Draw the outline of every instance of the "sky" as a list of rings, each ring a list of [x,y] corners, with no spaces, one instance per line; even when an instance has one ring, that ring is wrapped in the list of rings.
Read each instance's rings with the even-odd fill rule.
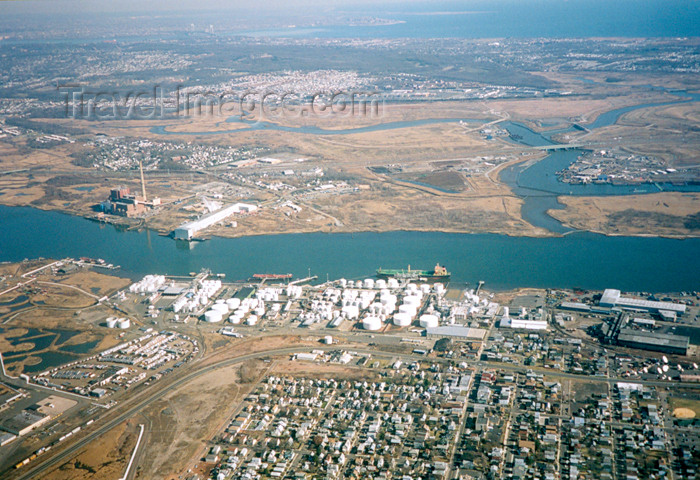
[[[167,9],[172,11],[183,10],[195,11],[208,10],[227,10],[260,11],[267,12],[275,10],[280,11],[288,10],[295,11],[300,8],[323,7],[331,6],[337,8],[349,7],[354,8],[364,5],[376,5],[399,6],[407,4],[428,3],[423,0],[381,0],[380,2],[367,0],[266,0],[258,3],[250,0],[107,0],[11,0],[0,2],[0,9],[10,13],[31,13],[39,10],[44,13],[63,12],[75,9],[85,12],[135,12]]]
[[[18,25],[32,25],[31,19],[36,18],[60,28],[60,20],[70,16],[70,24],[79,24],[93,18],[111,20],[112,15],[128,19],[130,14],[143,20],[147,14],[161,20],[172,18],[182,24],[217,23],[217,32],[232,32],[228,27],[248,23],[255,29],[291,25],[327,25],[340,18],[374,17],[405,22],[403,27],[367,32],[342,30],[343,35],[368,37],[371,33],[379,36],[468,37],[494,38],[499,37],[653,37],[700,36],[700,0],[369,0],[210,0],[24,0],[0,1],[0,25],[5,15],[5,29],[10,31],[18,16],[27,22]],[[469,15],[465,12],[477,12],[483,16]]]

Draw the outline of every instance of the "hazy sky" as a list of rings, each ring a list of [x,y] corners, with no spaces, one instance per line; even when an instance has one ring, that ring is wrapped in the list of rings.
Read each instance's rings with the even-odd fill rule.
[[[14,13],[53,12],[65,12],[73,9],[85,12],[91,11],[98,12],[129,12],[150,11],[164,9],[171,10],[237,10],[254,11],[259,10],[265,12],[285,10],[293,11],[306,7],[332,6],[336,8],[347,6],[352,8],[364,5],[380,5],[394,6],[420,3],[428,5],[432,3],[424,0],[383,0],[379,1],[363,0],[266,0],[259,2],[248,0],[13,0],[11,1],[0,1],[0,7],[2,11]],[[462,3],[468,4],[468,0]]]
[[[6,32],[43,29],[41,22],[50,23],[54,33],[62,24],[74,35],[95,30],[91,26],[108,30],[113,20],[130,20],[131,15],[141,21],[156,20],[161,28],[183,28],[190,25],[216,24],[216,32],[238,33],[246,26],[253,30],[294,26],[325,25],[341,24],[345,18],[374,17],[406,23],[385,28],[346,29],[338,31],[349,37],[361,36],[416,37],[436,38],[447,37],[476,38],[511,37],[594,37],[598,36],[651,37],[700,36],[700,0],[259,0],[110,0],[26,0],[0,1],[0,24]],[[323,34],[332,36],[334,30],[328,29]],[[17,13],[23,19],[17,22]]]

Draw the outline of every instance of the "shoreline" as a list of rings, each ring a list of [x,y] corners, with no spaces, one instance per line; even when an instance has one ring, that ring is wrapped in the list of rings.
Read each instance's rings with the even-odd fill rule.
[[[682,234],[677,235],[665,234],[660,235],[642,234],[611,233],[593,229],[587,230],[576,229],[567,223],[562,222],[563,225],[574,230],[564,234],[549,232],[543,235],[527,234],[517,235],[507,231],[486,231],[458,229],[422,228],[350,228],[339,230],[338,227],[315,229],[290,229],[282,231],[264,232],[253,231],[237,234],[223,234],[217,231],[200,237],[198,241],[206,241],[212,238],[234,239],[238,238],[321,233],[326,234],[351,234],[405,232],[436,233],[470,235],[498,235],[513,238],[531,238],[536,239],[557,238],[580,233],[587,233],[609,237],[638,238],[655,238],[675,240],[680,240],[700,238],[700,232],[698,235]],[[9,205],[2,203],[0,196],[0,205],[10,208],[29,208],[49,212],[55,212],[74,217],[78,217],[93,222],[109,225],[115,228],[124,227],[126,231],[138,231],[147,230],[167,238],[173,231],[141,224],[143,219],[136,219],[137,224],[125,218],[121,221],[102,220],[73,211],[56,208],[44,208],[40,206],[26,205]],[[122,218],[115,216],[114,220]]]

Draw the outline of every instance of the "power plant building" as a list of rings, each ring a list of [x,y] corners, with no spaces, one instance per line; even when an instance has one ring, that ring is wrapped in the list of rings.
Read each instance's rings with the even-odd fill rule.
[[[233,214],[244,212],[249,213],[257,210],[257,206],[243,203],[236,203],[203,216],[196,220],[186,223],[175,229],[173,233],[175,239],[184,240],[191,240],[198,232],[207,228],[223,220]]]

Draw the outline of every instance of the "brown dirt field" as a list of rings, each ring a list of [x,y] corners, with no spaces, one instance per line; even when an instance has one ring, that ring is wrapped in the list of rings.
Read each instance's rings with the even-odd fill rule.
[[[208,440],[220,429],[233,413],[239,402],[254,386],[270,365],[261,361],[252,361],[244,364],[215,370],[169,393],[149,407],[143,414],[149,421],[150,438],[144,449],[141,463],[138,469],[139,478],[177,478],[175,472],[181,472],[192,462],[198,462],[200,454],[204,455]]]
[[[131,280],[101,273],[95,270],[87,269],[60,279],[59,282],[69,285],[75,286],[96,295],[106,295],[110,294],[131,284]],[[91,291],[92,287],[99,290]]]
[[[121,424],[96,440],[92,442],[76,456],[48,472],[43,478],[49,480],[78,480],[111,479],[121,478],[125,471],[127,464],[135,446],[138,435],[138,429],[137,422],[129,421]]]
[[[270,335],[268,336],[259,336],[251,338],[234,339],[225,346],[206,358],[203,363],[199,365],[200,368],[227,358],[231,357],[232,352],[239,356],[261,351],[272,350],[283,348],[290,348],[296,346],[315,346],[319,344],[317,338],[306,338],[296,335],[279,336],[277,335]],[[210,349],[212,344],[222,337],[219,333],[205,336],[205,342],[207,342],[207,352],[212,353]]]
[[[673,410],[673,415],[675,418],[686,419],[691,419],[696,417],[694,416],[696,416],[694,411],[688,408],[684,408],[680,407],[682,408],[677,408]]]
[[[566,210],[551,210],[550,214],[564,223],[575,228],[609,234],[632,235],[693,236],[700,236],[700,228],[689,228],[689,222],[700,213],[700,194],[696,193],[664,192],[665,193],[608,197],[560,197],[559,200],[567,206]]]
[[[360,368],[338,365],[291,361],[285,357],[271,363],[266,363],[260,360],[250,361],[240,365],[218,369],[172,392],[152,406],[143,414],[149,419],[151,436],[143,455],[145,459],[139,467],[139,478],[160,478],[175,479],[177,474],[195,463],[201,464],[200,458],[206,453],[209,439],[224,427],[242,400],[266,373],[281,375],[342,378],[353,379],[368,378],[368,371]],[[288,344],[284,338],[271,337],[272,342],[250,341],[242,350],[236,349],[237,354],[248,353],[265,342],[270,349]],[[370,373],[370,378],[376,374]]]
[[[542,289],[532,288],[521,288],[517,289],[504,292],[498,292],[494,294],[493,301],[497,303],[504,304],[508,304],[514,299],[519,296],[528,295],[540,295],[544,297],[546,294],[546,290]]]

